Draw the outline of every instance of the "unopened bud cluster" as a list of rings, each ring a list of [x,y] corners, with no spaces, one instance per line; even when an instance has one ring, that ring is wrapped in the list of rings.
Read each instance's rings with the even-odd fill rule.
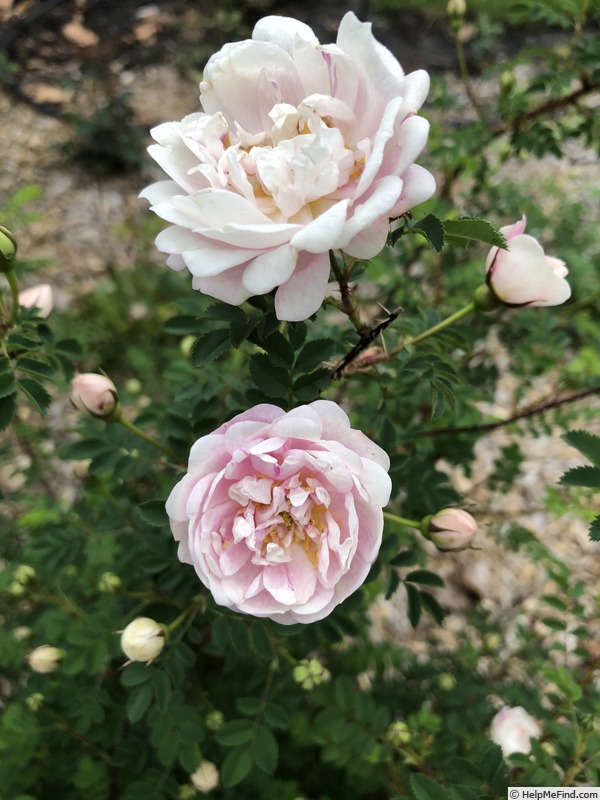
[[[397,720],[390,725],[385,734],[385,739],[391,744],[396,747],[402,747],[410,742],[412,736],[408,725],[404,721]]]
[[[294,681],[299,684],[304,690],[311,690],[320,684],[330,679],[330,672],[316,659],[311,659],[302,659],[294,668],[292,674]]]

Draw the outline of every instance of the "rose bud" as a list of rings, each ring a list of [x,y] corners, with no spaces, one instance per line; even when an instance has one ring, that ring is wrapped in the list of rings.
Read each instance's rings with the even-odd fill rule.
[[[43,645],[36,648],[28,654],[27,661],[31,669],[36,672],[44,674],[56,671],[59,667],[63,659],[65,654],[62,649],[48,645]]]
[[[425,536],[441,551],[458,551],[470,548],[477,532],[477,525],[475,519],[466,511],[455,508],[446,508],[425,520],[426,524]]]
[[[196,770],[190,777],[191,782],[198,791],[205,794],[209,793],[219,785],[219,772],[216,766],[212,761],[204,760]]]
[[[501,747],[504,756],[508,758],[509,754],[518,753],[530,754],[531,749],[531,738],[539,738],[541,732],[538,723],[527,713],[523,707],[510,707],[504,706],[493,718],[490,730],[490,739]]]
[[[54,300],[52,288],[49,284],[40,284],[20,292],[18,296],[19,305],[26,308],[31,309],[38,308],[38,317],[47,318],[54,308]]]
[[[120,642],[121,648],[130,661],[151,662],[162,652],[165,642],[165,628],[150,618],[138,617],[128,624],[122,632]]]
[[[5,273],[12,271],[13,267],[13,263],[17,250],[17,242],[15,237],[9,230],[4,227],[0,226],[0,272]]]
[[[506,305],[517,307],[530,306],[552,306],[564,303],[571,296],[571,289],[564,277],[569,273],[563,261],[554,257],[546,256],[541,246],[535,238],[524,233],[526,225],[526,218],[524,214],[521,220],[511,225],[501,228],[500,232],[505,236],[509,249],[504,251],[495,246],[489,252],[486,263],[487,272],[486,283],[496,298]]]
[[[93,373],[85,373],[74,376],[71,387],[71,401],[77,409],[90,413],[93,417],[106,418],[111,416],[117,407],[118,397],[116,388],[112,381],[104,375]]]

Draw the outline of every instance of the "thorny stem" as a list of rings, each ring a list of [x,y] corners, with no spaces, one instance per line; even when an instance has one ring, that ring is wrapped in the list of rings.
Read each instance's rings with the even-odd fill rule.
[[[365,333],[368,327],[361,321],[358,305],[349,287],[349,279],[351,268],[346,266],[343,272],[338,263],[334,252],[329,250],[331,268],[336,278],[340,288],[342,301],[338,307],[346,314],[354,326],[356,331],[362,337]]]
[[[163,452],[171,459],[178,464],[181,464],[185,466],[185,462],[174,452],[152,437],[136,425],[130,421],[121,416],[117,421],[128,430]]]
[[[600,386],[596,386],[589,389],[579,391],[565,397],[551,401],[535,407],[513,415],[505,420],[501,420],[496,422],[457,427],[450,427],[421,431],[414,434],[412,438],[470,433],[489,432],[537,415],[549,410],[559,407],[596,394],[600,394]]]
[[[405,339],[387,354],[383,352],[373,354],[369,361],[369,366],[382,361],[388,361],[390,357],[400,352],[406,347],[415,345],[458,321],[475,310],[475,302],[470,302],[464,307],[420,334]],[[397,317],[399,313],[393,312],[384,323],[364,332],[361,336],[361,340],[336,366],[332,371],[332,379],[341,378],[347,368],[387,325]]]

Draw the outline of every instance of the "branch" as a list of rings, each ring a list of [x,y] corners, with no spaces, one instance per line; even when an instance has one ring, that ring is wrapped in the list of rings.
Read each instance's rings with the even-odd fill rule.
[[[412,438],[417,438],[470,433],[490,432],[519,421],[535,416],[544,412],[576,401],[592,395],[600,393],[600,385],[590,389],[582,390],[567,396],[524,411],[514,415],[504,420],[491,423],[477,424],[467,426],[439,428],[415,433]]]

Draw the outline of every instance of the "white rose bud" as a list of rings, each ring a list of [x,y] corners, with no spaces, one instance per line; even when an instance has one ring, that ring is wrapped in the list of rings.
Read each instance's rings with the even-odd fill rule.
[[[137,617],[122,631],[120,644],[123,651],[130,661],[149,662],[157,658],[163,649],[165,642],[165,628],[150,618]]]
[[[477,524],[474,518],[466,511],[456,508],[446,508],[429,518],[425,535],[441,551],[458,551],[470,548],[477,533]]]
[[[486,283],[493,294],[503,304],[516,307],[554,306],[564,303],[571,296],[571,290],[566,278],[569,270],[561,259],[546,255],[542,247],[534,237],[524,233],[526,226],[526,218],[524,214],[520,221],[500,229],[506,240],[509,249],[504,251],[494,246],[488,254],[486,264]]]
[[[31,669],[36,672],[41,674],[52,673],[58,669],[63,659],[65,654],[62,649],[48,645],[43,645],[36,648],[28,654],[27,661]]]
[[[117,406],[118,400],[116,387],[110,379],[104,375],[93,373],[84,373],[75,375],[72,381],[71,388],[71,401],[79,410],[86,411],[95,417],[106,418],[112,415]]]
[[[40,284],[24,290],[19,293],[18,300],[20,306],[30,309],[37,308],[39,312],[38,316],[42,318],[47,318],[51,313],[54,307],[54,300],[52,288],[49,284]]]
[[[529,754],[531,750],[531,739],[540,737],[540,728],[537,722],[527,713],[523,707],[508,707],[504,706],[493,718],[490,730],[490,739],[500,746],[505,757],[515,753]]]
[[[209,793],[219,785],[219,772],[215,764],[209,760],[204,760],[197,769],[190,777],[191,782],[198,791],[205,794]]]

